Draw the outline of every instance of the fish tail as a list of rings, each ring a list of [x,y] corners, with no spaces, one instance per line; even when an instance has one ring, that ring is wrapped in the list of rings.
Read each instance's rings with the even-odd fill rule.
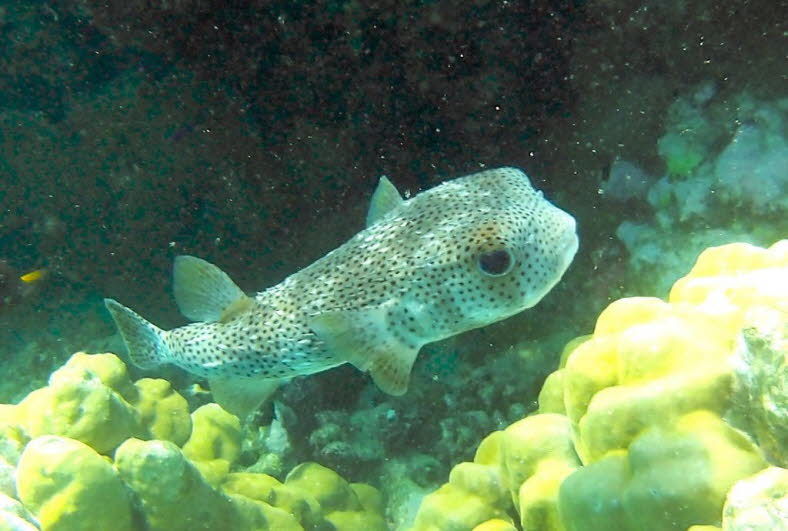
[[[116,324],[127,349],[131,361],[137,366],[144,369],[153,368],[167,362],[170,352],[164,338],[166,332],[152,324],[135,312],[112,299],[106,298],[104,303]]]

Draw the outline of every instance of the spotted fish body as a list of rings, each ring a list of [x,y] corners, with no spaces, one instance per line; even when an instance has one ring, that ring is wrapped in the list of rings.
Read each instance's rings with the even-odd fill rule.
[[[105,301],[119,328],[133,361],[144,368],[170,362],[207,379],[228,381],[278,379],[317,372],[347,362],[367,372],[381,389],[392,394],[405,393],[414,359],[423,345],[504,319],[536,304],[558,282],[572,260],[578,246],[574,218],[545,200],[521,170],[503,167],[451,180],[404,201],[385,177],[375,193],[365,229],[335,250],[276,285],[249,298],[221,270],[205,261],[190,256],[177,257],[174,270],[174,295],[183,315],[197,322],[165,332],[112,299]]]

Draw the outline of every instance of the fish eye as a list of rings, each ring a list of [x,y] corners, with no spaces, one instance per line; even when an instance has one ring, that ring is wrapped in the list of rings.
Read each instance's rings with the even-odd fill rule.
[[[514,261],[513,257],[509,250],[505,249],[499,249],[481,253],[478,257],[478,264],[481,271],[490,276],[501,276],[509,272],[512,268]]]

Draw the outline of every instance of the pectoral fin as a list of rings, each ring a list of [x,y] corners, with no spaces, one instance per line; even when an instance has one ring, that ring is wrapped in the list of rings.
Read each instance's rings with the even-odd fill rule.
[[[375,357],[368,369],[373,380],[378,387],[384,392],[391,395],[400,396],[405,394],[408,388],[412,367],[419,350],[411,349],[409,350],[387,351],[383,352],[379,351],[375,353]]]
[[[349,362],[362,371],[369,371],[376,385],[384,392],[394,395],[403,395],[407,390],[411,369],[421,345],[408,343],[405,339],[392,334],[387,324],[385,308],[380,307],[360,310],[324,312],[311,317],[308,322],[311,329],[325,342],[338,358]]]

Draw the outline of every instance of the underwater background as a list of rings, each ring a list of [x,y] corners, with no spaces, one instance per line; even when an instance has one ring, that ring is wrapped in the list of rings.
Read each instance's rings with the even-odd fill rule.
[[[788,291],[788,233],[788,4],[774,1],[694,2],[555,1],[311,2],[112,1],[0,2],[0,404],[0,423],[0,526],[17,529],[263,529],[689,529],[785,529],[788,520],[786,346]],[[371,194],[382,174],[410,196],[452,177],[501,166],[522,167],[545,196],[577,219],[581,248],[565,277],[537,306],[502,322],[425,347],[416,362],[408,394],[398,398],[380,393],[366,376],[349,365],[294,380],[279,390],[272,403],[245,425],[213,406],[204,382],[174,367],[144,372],[113,357],[71,358],[75,352],[126,354],[101,299],[115,297],[166,330],[186,323],[170,294],[174,256],[192,253],[220,266],[247,292],[263,290],[317,260],[362,229]],[[768,472],[756,522],[746,522],[728,492],[761,470]],[[43,493],[34,479],[60,467],[35,455],[61,455],[70,482],[57,492]],[[620,390],[622,403],[636,404],[612,425],[597,419],[618,410],[606,400]],[[155,490],[150,479],[177,469],[181,475]],[[651,361],[626,365],[626,352],[652,352]],[[686,450],[687,461],[667,462],[673,447]],[[713,316],[704,307],[698,290],[712,294]],[[693,269],[704,249],[735,243],[711,253]],[[164,469],[153,468],[146,455],[160,456]],[[638,477],[638,463],[658,463]],[[659,384],[639,392],[636,385],[654,380]],[[151,450],[145,442],[171,441]]]

